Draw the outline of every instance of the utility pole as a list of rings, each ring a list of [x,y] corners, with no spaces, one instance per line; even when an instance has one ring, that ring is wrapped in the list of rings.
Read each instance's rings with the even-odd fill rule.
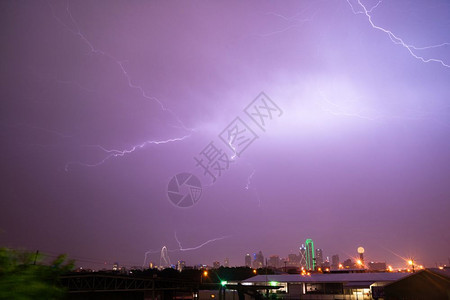
[[[39,250],[37,250],[35,254],[34,263],[35,266],[36,264],[37,259],[39,252]]]

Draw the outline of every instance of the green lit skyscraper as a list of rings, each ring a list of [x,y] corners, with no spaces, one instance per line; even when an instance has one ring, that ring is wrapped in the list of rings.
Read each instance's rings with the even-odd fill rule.
[[[305,243],[306,249],[306,268],[309,270],[315,270],[316,265],[316,261],[315,254],[314,245],[312,239],[306,239]]]

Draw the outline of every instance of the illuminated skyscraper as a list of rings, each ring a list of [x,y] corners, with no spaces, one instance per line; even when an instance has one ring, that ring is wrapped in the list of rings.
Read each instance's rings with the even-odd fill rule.
[[[359,255],[359,257],[360,257],[358,262],[359,262],[358,264],[360,268],[364,268],[364,253],[365,251],[363,247],[358,247],[357,251]]]
[[[262,253],[262,251],[258,251],[260,252],[254,254],[254,257],[253,266],[255,269],[262,268],[264,265],[264,257]]]
[[[300,260],[300,267],[303,268],[307,268],[306,259],[306,249],[304,245],[302,243],[302,247],[301,245],[299,252]]]
[[[312,239],[306,239],[305,243],[306,247],[306,269],[311,270],[315,270],[316,266],[316,259],[315,255],[314,246]]]
[[[334,271],[335,270],[339,269],[339,254],[338,256],[337,254],[332,256],[331,267]]]
[[[181,272],[185,267],[186,264],[185,261],[178,261],[177,264],[177,270]]]
[[[247,267],[251,267],[252,263],[251,255],[250,254],[246,254],[245,257],[245,266]]]
[[[295,268],[299,267],[300,260],[300,256],[296,254],[288,254],[288,265],[291,267],[297,267]]]
[[[323,261],[323,250],[319,248],[317,249],[316,250],[316,266],[321,267],[322,267]]]
[[[278,255],[274,255],[270,256],[270,257],[268,261],[268,266],[274,268],[278,268],[280,265],[280,260]]]

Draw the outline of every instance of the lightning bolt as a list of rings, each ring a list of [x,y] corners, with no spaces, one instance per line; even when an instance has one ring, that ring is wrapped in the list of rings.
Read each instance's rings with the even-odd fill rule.
[[[195,129],[186,127],[177,115],[173,111],[169,109],[157,98],[153,96],[148,95],[144,89],[140,86],[133,83],[131,77],[125,67],[126,60],[120,60],[108,53],[100,49],[96,48],[93,44],[82,32],[78,23],[73,16],[70,10],[69,0],[67,0],[66,8],[66,12],[69,17],[71,21],[72,25],[75,29],[70,27],[57,16],[53,7],[48,0],[47,2],[51,9],[54,19],[60,24],[64,27],[70,32],[81,39],[88,47],[93,54],[101,55],[107,58],[117,65],[124,76],[127,82],[128,86],[132,89],[139,91],[140,95],[145,99],[153,101],[157,103],[163,111],[168,113],[177,121],[181,128],[191,132]]]
[[[390,119],[405,120],[426,120],[430,119],[435,122],[448,128],[449,124],[444,122],[439,119],[439,115],[446,115],[449,107],[445,105],[435,108],[434,111],[424,111],[421,109],[410,109],[403,115],[383,114],[383,113],[368,109],[353,109],[332,101],[328,99],[328,98],[323,91],[319,90],[320,97],[321,101],[319,105],[322,110],[335,116],[352,117],[370,121],[378,121]]]
[[[91,147],[99,149],[108,155],[98,162],[92,164],[79,162],[74,161],[66,163],[65,167],[65,171],[69,171],[70,165],[79,165],[87,167],[93,167],[100,166],[108,160],[115,157],[122,157],[126,155],[130,154],[135,151],[143,148],[149,145],[158,145],[170,143],[175,142],[182,141],[190,137],[190,134],[177,138],[172,138],[164,140],[152,140],[146,141],[140,144],[132,146],[131,148],[122,150],[112,149],[107,149],[100,145],[88,145],[85,147]]]
[[[79,25],[72,13],[70,9],[69,1],[66,2],[65,11],[70,20],[70,26],[61,19],[55,12],[54,8],[48,0],[47,2],[55,20],[62,26],[74,35],[78,37],[89,49],[92,54],[99,55],[105,57],[115,64],[124,77],[129,88],[138,91],[143,98],[157,103],[162,111],[167,113],[175,120],[178,125],[173,127],[181,128],[190,133],[181,137],[169,138],[165,140],[149,140],[139,144],[135,145],[128,149],[107,149],[100,145],[89,145],[85,147],[93,147],[99,149],[107,155],[101,160],[94,163],[86,163],[73,161],[66,163],[65,168],[67,172],[72,165],[79,165],[89,167],[95,167],[101,165],[110,159],[116,157],[122,157],[148,145],[158,145],[181,141],[187,139],[195,129],[186,127],[179,117],[171,110],[164,105],[164,103],[157,98],[148,94],[143,87],[135,84],[126,68],[126,60],[120,60],[114,56],[102,50],[95,47],[94,45],[81,30]],[[74,81],[66,81],[58,80],[58,82],[68,84],[74,84],[80,88],[87,91],[92,92],[92,90],[86,88]]]
[[[254,175],[256,170],[254,168],[252,172],[247,179],[247,183],[245,187],[246,190],[250,190],[249,189],[251,183],[251,179],[252,179]]]
[[[211,243],[231,237],[232,236],[223,236],[211,239],[204,242],[199,245],[194,247],[184,248],[183,247],[180,241],[177,236],[177,232],[174,232],[174,236],[176,241],[178,245],[178,249],[169,250],[165,245],[162,249],[166,248],[167,252],[176,252],[181,251],[181,252],[198,250],[199,249]],[[147,261],[148,255],[153,254],[161,253],[164,251],[162,250],[149,250],[144,253],[144,258],[143,267],[145,266]]]
[[[236,159],[237,156],[237,153],[236,149],[232,144],[233,139],[231,135],[229,141],[229,145],[233,151],[234,154],[229,158],[233,161]]]
[[[361,0],[357,0],[358,5],[362,8],[362,11],[358,11],[354,9],[353,5],[351,4],[350,0],[346,0],[352,10],[354,14],[363,14],[366,16],[369,23],[371,27],[382,32],[386,34],[394,44],[399,45],[403,47],[409,52],[412,57],[425,63],[433,62],[441,64],[443,67],[450,68],[450,66],[441,59],[433,58],[425,58],[415,53],[413,50],[422,50],[440,47],[447,46],[450,44],[448,43],[442,43],[438,45],[427,46],[423,47],[417,47],[413,45],[410,45],[404,42],[404,40],[396,35],[391,31],[375,24],[372,19],[371,11],[379,5],[381,2],[380,0],[373,8],[369,10],[362,4]]]
[[[312,16],[311,18],[301,18],[298,16],[302,13],[297,13],[297,14],[291,17],[287,17],[281,14],[273,12],[269,12],[265,14],[266,16],[271,15],[281,19],[286,22],[290,23],[290,25],[279,30],[273,31],[267,33],[261,34],[259,34],[259,37],[267,37],[278,34],[283,33],[292,29],[295,28],[302,26],[303,24],[312,20]]]
[[[336,116],[340,116],[355,117],[362,119],[373,121],[378,120],[384,118],[381,116],[377,116],[373,117],[369,116],[363,114],[364,110],[360,109],[356,111],[350,111],[349,109],[345,108],[340,105],[329,100],[327,96],[321,91],[319,91],[320,97],[321,95],[322,102],[320,105],[322,110],[326,112],[330,113]]]
[[[347,1],[351,8],[354,14],[364,14],[364,11],[359,10],[355,10],[354,6],[350,3],[352,2]],[[377,2],[378,3],[373,6],[373,7],[368,10],[366,10],[370,13],[379,6],[382,2],[382,0],[381,0]]]
[[[245,190],[250,190],[251,181],[252,181],[254,174],[255,176],[256,170],[257,169],[253,169],[249,176],[248,176],[246,185],[245,188],[244,186]],[[258,201],[258,207],[261,207],[261,199],[258,192],[256,187],[253,187],[252,189]]]
[[[146,251],[144,255],[144,261],[142,266],[145,267],[147,260],[147,258],[149,254],[153,254],[160,253],[160,250],[148,250],[150,251]]]
[[[185,248],[183,248],[183,247],[177,236],[176,231],[174,235],[179,247],[180,248],[175,251],[190,251],[197,250],[213,242],[225,239],[231,237],[229,236],[224,236],[216,238],[211,239],[195,247]]]

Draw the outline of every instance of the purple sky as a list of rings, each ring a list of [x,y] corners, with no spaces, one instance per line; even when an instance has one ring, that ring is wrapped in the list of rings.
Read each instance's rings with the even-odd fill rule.
[[[159,250],[167,245],[172,262],[185,259],[188,265],[230,258],[231,265],[243,265],[245,254],[262,250],[265,255],[295,253],[307,237],[328,256],[339,254],[342,260],[356,254],[356,247],[365,246],[367,260],[385,261],[396,266],[404,265],[400,257],[413,257],[420,264],[447,263],[450,255],[450,35],[450,4],[446,1],[384,1],[363,1],[368,15],[358,1],[335,1],[234,1],[126,1],[1,1],[1,94],[2,170],[0,216],[0,246],[23,247],[48,253],[67,253],[79,260],[79,264],[99,268],[101,262],[142,265],[145,251],[150,251],[147,261],[159,262]],[[244,118],[244,108],[263,90],[285,113],[271,122],[265,133],[253,126],[259,137],[214,184],[195,167],[194,157],[211,141],[232,155],[217,135],[237,116]],[[167,185],[172,176],[181,172],[195,172],[205,187],[198,204],[186,209],[176,208],[167,198]],[[187,250],[212,241],[195,250]]]

